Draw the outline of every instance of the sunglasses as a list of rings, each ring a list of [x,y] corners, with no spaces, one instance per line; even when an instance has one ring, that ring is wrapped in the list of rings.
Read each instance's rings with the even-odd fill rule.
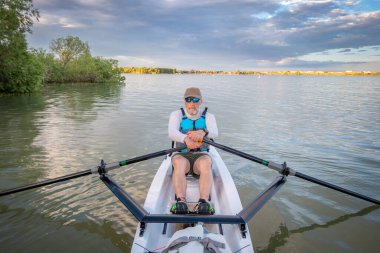
[[[201,100],[199,98],[193,97],[189,97],[185,98],[185,100],[187,103],[191,103],[189,102],[193,101],[193,103],[197,103]]]

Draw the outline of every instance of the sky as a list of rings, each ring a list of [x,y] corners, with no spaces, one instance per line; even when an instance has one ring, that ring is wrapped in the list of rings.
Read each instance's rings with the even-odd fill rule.
[[[89,44],[92,55],[115,59],[119,60],[119,66],[137,66],[175,68],[185,70],[193,69],[202,70],[250,70],[267,71],[284,70],[359,71],[380,71],[380,0],[365,1],[329,0],[286,0],[280,1],[264,0],[104,0],[34,0],[34,5],[40,12],[39,21],[34,23],[33,33],[26,36],[30,47],[48,49],[51,40],[70,35],[78,37]]]

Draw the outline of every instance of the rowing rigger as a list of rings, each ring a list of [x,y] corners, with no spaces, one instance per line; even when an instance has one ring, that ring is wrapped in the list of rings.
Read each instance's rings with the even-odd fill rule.
[[[173,149],[168,149],[137,157],[107,164],[102,160],[99,166],[93,167],[93,168],[78,172],[52,179],[45,180],[40,182],[30,184],[23,186],[10,189],[6,190],[0,192],[0,197],[3,196],[32,189],[44,186],[77,178],[93,174],[105,174],[109,171],[115,169],[131,164],[158,157],[162,156],[183,150],[183,148],[171,148]]]

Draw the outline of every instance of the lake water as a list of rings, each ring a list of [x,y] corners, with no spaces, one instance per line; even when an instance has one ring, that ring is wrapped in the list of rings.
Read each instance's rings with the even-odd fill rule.
[[[242,76],[181,75],[126,75],[126,86],[86,85],[63,85],[46,88],[41,94],[0,97],[0,190],[60,176],[94,167],[103,159],[110,163],[168,148],[172,145],[167,135],[168,114],[183,105],[182,95],[187,86],[198,86],[202,90],[205,104],[216,117],[220,134],[218,142],[261,158],[279,163],[286,161],[289,166],[298,171],[380,200],[380,77]],[[133,217],[117,200],[96,175],[93,175],[0,198],[0,252],[129,252],[137,223]],[[380,245],[380,211],[378,206],[290,176],[286,184],[250,222],[249,226],[256,252],[378,252]],[[243,204],[247,204],[276,177],[277,173],[257,164],[220,151],[237,185]],[[115,179],[142,204],[156,170],[159,166],[162,158],[157,158],[112,171]]]

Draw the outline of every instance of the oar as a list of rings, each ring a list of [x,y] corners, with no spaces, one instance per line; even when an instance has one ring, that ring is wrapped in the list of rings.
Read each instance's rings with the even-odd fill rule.
[[[106,164],[102,161],[101,165],[96,167],[79,172],[74,173],[64,176],[35,183],[30,184],[23,186],[10,189],[6,190],[0,192],[0,197],[3,196],[27,190],[44,186],[59,182],[66,181],[72,179],[77,178],[96,173],[105,173],[110,170],[118,168],[126,165],[135,163],[161,156],[173,153],[174,152],[180,151],[184,149],[183,147],[168,149],[152,153],[137,157],[117,162]]]
[[[267,167],[275,170],[282,174],[287,175],[292,175],[317,184],[330,188],[349,195],[380,205],[380,201],[376,199],[360,194],[332,184],[310,176],[304,174],[296,171],[288,167],[287,167],[286,163],[282,164],[279,164],[272,162],[259,158],[229,147],[214,142],[208,139],[204,139],[203,142],[207,144],[211,145],[223,150],[239,156],[255,162],[263,165]]]

